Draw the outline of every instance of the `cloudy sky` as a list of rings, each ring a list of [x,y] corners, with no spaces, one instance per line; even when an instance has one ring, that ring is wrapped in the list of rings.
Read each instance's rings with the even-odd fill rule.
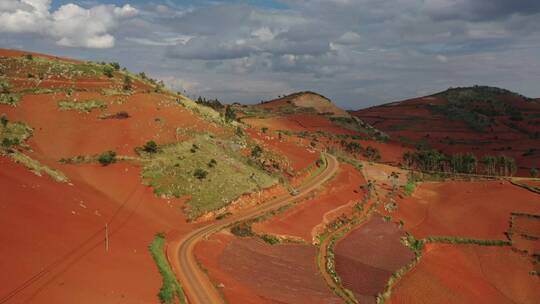
[[[540,97],[540,0],[228,0],[154,0],[0,0],[0,48],[17,48],[95,61],[116,61],[136,72],[144,71],[153,77],[164,80],[170,87],[193,96],[201,95],[226,101],[254,103],[297,91],[312,90],[327,96],[343,107],[351,109],[433,93],[454,86],[481,84],[504,87],[532,97]]]

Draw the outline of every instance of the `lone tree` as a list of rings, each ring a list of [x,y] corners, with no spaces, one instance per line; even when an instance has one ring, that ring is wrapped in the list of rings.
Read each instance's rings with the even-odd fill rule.
[[[225,118],[226,122],[230,122],[236,120],[236,114],[234,110],[231,106],[227,106],[225,112]]]
[[[531,177],[536,178],[538,177],[540,173],[538,169],[536,168],[532,168],[531,167],[530,172]]]
[[[155,141],[150,140],[152,141],[148,141],[143,147],[143,151],[147,152],[148,153],[157,153],[159,150],[159,148]]]
[[[131,79],[127,74],[124,78],[123,89],[124,91],[128,91],[132,90],[132,81]]]
[[[114,151],[108,151],[99,155],[98,160],[101,165],[106,166],[108,165],[116,162],[116,152]]]

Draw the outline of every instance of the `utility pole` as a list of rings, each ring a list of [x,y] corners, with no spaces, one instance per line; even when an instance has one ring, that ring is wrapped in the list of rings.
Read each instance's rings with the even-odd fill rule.
[[[109,250],[109,245],[108,228],[108,223],[106,223],[105,226],[105,238],[106,252],[110,251]]]

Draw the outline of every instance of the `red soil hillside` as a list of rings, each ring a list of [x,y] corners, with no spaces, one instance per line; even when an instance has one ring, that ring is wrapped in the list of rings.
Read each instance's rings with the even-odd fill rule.
[[[351,113],[390,135],[392,140],[407,143],[413,146],[418,145],[428,145],[447,154],[473,152],[478,157],[485,155],[498,155],[503,154],[516,160],[521,175],[528,175],[530,169],[534,167],[540,167],[540,103],[536,101],[506,90],[489,87],[472,87],[451,89],[434,95],[362,109]]]
[[[183,96],[171,93],[154,80],[130,73],[114,65],[71,60],[40,54],[0,49],[0,169],[0,238],[7,243],[0,250],[0,264],[3,274],[0,279],[0,303],[156,303],[162,280],[148,247],[158,232],[180,237],[193,230],[196,224],[186,222],[186,211],[189,207],[190,195],[173,195],[159,190],[182,185],[190,191],[189,184],[174,180],[181,168],[201,162],[207,174],[199,181],[190,170],[186,177],[199,187],[213,187],[215,195],[221,172],[229,178],[228,182],[246,185],[249,181],[235,179],[234,174],[257,174],[269,184],[273,181],[268,174],[252,166],[244,159],[242,146],[250,148],[256,143],[249,135],[254,130],[247,130],[245,137],[235,136],[236,125],[224,122],[216,112],[196,104]],[[264,144],[265,138],[259,138],[264,147],[273,145],[287,152],[281,155],[282,161],[291,164],[287,171],[304,170],[321,156],[286,142]],[[156,175],[148,165],[153,160],[153,155],[172,156],[169,174],[159,165],[160,174]],[[117,156],[116,161],[106,166],[100,164],[100,154],[113,150]],[[150,141],[157,143],[151,153],[136,151]],[[105,223],[109,230],[109,252],[105,250]],[[196,161],[175,162],[186,157],[201,157]],[[224,164],[233,161],[234,171],[219,171],[228,169]],[[264,150],[259,159],[273,161]],[[217,145],[224,146],[219,155],[215,150]],[[232,199],[238,198],[245,192],[239,191]],[[214,210],[222,206],[215,206],[202,211]],[[223,204],[222,200],[207,200]],[[156,177],[166,177],[156,182]],[[178,150],[166,150],[172,146]]]
[[[336,106],[332,101],[325,97],[316,93],[310,92],[299,92],[277,99],[251,106],[245,105],[234,107],[243,121],[255,127],[266,128],[273,130],[286,130],[296,132],[300,132],[304,131],[313,132],[321,131],[333,134],[354,135],[366,135],[373,131],[361,121],[353,118],[350,114]]]
[[[261,103],[259,106],[263,108],[274,109],[291,105],[302,108],[313,108],[316,112],[321,114],[326,113],[333,116],[346,117],[350,116],[347,112],[341,109],[334,104],[333,104],[331,100],[319,94],[312,92],[299,92],[277,99]]]

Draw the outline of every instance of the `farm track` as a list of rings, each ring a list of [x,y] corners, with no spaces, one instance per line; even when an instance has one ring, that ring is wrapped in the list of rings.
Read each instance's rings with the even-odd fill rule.
[[[205,273],[199,266],[194,256],[193,251],[197,243],[201,240],[227,227],[236,222],[249,219],[286,205],[304,197],[330,179],[336,172],[339,166],[337,159],[330,155],[326,154],[327,166],[325,170],[317,176],[298,188],[299,194],[295,196],[283,195],[258,206],[248,209],[220,221],[211,223],[201,227],[186,236],[180,240],[173,240],[168,248],[167,256],[173,257],[170,263],[178,278],[181,283],[189,302],[194,304],[223,303],[224,301],[221,295],[216,289]]]

